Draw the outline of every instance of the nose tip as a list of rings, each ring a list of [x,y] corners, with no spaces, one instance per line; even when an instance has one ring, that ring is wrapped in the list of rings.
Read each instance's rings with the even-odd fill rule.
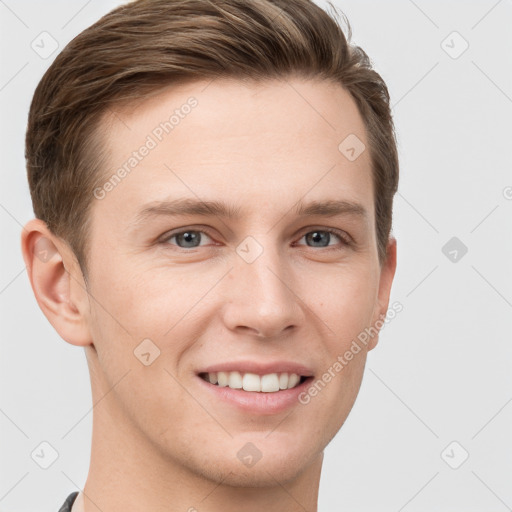
[[[283,271],[278,274],[263,260],[249,264],[245,264],[233,269],[229,290],[230,299],[224,307],[224,322],[229,329],[238,331],[242,333],[251,333],[259,339],[275,338],[291,331],[300,324],[302,317],[302,311],[297,297],[292,291],[292,282],[288,283]]]
[[[245,334],[250,334],[254,337],[260,340],[275,339],[285,334],[285,332],[291,332],[294,328],[295,324],[283,322],[279,318],[281,315],[266,316],[257,311],[252,314],[251,319],[247,319],[239,320],[234,329]]]

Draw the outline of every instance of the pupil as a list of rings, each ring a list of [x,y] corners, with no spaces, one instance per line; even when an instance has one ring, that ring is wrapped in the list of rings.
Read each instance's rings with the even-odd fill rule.
[[[191,243],[193,245],[187,245],[187,247],[195,247],[198,245],[193,242],[197,242],[199,241],[199,237],[197,233],[193,232],[185,232],[183,233],[178,235],[177,238],[185,241],[185,244],[189,244]]]
[[[308,242],[312,240],[314,243],[321,242],[322,240],[326,243],[325,244],[321,246],[328,246],[330,237],[330,233],[324,231],[322,232],[315,231],[307,235],[307,238],[309,238]]]

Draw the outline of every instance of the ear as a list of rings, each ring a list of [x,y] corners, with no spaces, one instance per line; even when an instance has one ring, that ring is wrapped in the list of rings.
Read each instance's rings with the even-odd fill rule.
[[[44,314],[51,324],[63,339],[71,344],[81,346],[92,345],[92,339],[88,328],[89,300],[85,282],[78,262],[73,252],[65,242],[50,232],[45,222],[39,219],[32,219],[24,227],[21,238],[22,253],[32,289],[38,304]]]
[[[376,305],[372,321],[372,327],[376,329],[377,333],[371,337],[368,347],[368,351],[374,349],[378,342],[380,328],[382,327],[381,323],[384,319],[387,313],[392,283],[395,273],[397,261],[397,243],[395,237],[389,237],[386,253],[386,258],[381,265],[379,287]]]

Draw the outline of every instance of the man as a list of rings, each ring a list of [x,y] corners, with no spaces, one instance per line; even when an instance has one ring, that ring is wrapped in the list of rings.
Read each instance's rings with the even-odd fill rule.
[[[85,348],[90,373],[94,408],[90,470],[83,490],[71,493],[60,510],[82,511],[316,511],[323,451],[344,423],[357,397],[368,351],[375,347],[387,311],[396,262],[396,240],[390,235],[392,204],[398,181],[398,161],[387,88],[362,50],[349,44],[337,22],[310,0],[138,0],[115,9],[71,41],[50,67],[38,86],[30,110],[26,144],[28,176],[36,218],[27,223],[22,235],[22,248],[33,291],[42,310],[64,341]]]

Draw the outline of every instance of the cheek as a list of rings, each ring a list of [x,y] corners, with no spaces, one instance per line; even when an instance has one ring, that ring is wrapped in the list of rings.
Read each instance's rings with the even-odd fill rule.
[[[122,328],[136,338],[152,337],[160,338],[176,324],[180,318],[184,317],[194,304],[206,292],[208,283],[192,282],[183,277],[183,273],[176,271],[172,273],[163,269],[157,273],[154,269],[148,270],[135,265],[130,265],[121,258],[114,268],[109,268],[105,265],[97,265],[95,279],[92,293],[95,297],[101,319],[106,319],[106,325],[113,322],[117,324],[116,328]]]
[[[328,275],[316,277],[314,281],[316,285],[302,288],[302,296],[308,297],[307,304],[317,317],[321,319],[326,328],[326,335],[325,342],[331,355],[337,354],[345,350],[358,335],[371,325],[374,309],[377,303],[378,283],[378,277],[372,269],[362,266],[357,267],[330,269]]]
[[[158,354],[152,366],[162,363],[170,372],[174,372],[182,354],[199,338],[207,323],[211,310],[207,302],[213,298],[208,293],[224,273],[223,268],[209,273],[186,273],[182,270],[171,272],[169,268],[147,270],[118,263],[115,268],[97,264],[91,289],[91,294],[94,298],[91,302],[92,315],[91,330],[100,361],[104,369],[113,379],[130,368],[141,369],[141,361],[137,359],[139,353],[149,352],[151,358]],[[164,377],[171,378],[167,373]]]
[[[310,307],[325,327],[322,345],[319,349],[323,352],[324,367],[316,382],[309,390],[304,400],[310,402],[316,411],[315,416],[324,420],[328,434],[333,436],[345,421],[356,399],[359,390],[367,356],[367,346],[362,342],[360,336],[371,324],[378,291],[378,276],[370,267],[352,268],[340,268],[338,272],[330,272],[330,279],[317,279],[314,293],[310,293]]]

